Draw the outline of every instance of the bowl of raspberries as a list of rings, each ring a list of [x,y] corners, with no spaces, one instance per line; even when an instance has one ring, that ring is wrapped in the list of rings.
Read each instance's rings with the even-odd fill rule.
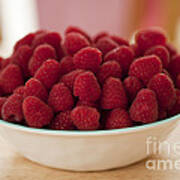
[[[63,37],[57,32],[41,30],[28,34],[17,42],[14,46],[12,54],[7,58],[0,57],[0,135],[16,148],[18,152],[27,158],[35,162],[51,167],[79,171],[92,171],[109,169],[126,166],[147,157],[148,156],[145,144],[146,140],[149,136],[154,136],[160,140],[164,140],[176,126],[180,117],[180,55],[174,47],[169,43],[165,34],[162,30],[153,28],[140,30],[135,33],[133,43],[117,35],[113,35],[107,32],[101,32],[92,37],[88,33],[77,27],[71,26],[66,29]]]

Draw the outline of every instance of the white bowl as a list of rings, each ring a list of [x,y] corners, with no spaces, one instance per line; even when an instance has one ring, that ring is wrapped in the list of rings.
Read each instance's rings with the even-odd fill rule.
[[[155,136],[159,141],[165,140],[172,130],[176,127],[178,120],[180,120],[180,114],[171,118],[150,124],[134,127],[122,129],[110,130],[88,131],[59,131],[39,129],[35,129],[13,124],[0,120],[0,135],[11,144],[25,157],[33,161],[50,167],[78,171],[92,171],[103,170],[126,166],[141,160],[148,156],[146,145],[146,141],[149,136]]]

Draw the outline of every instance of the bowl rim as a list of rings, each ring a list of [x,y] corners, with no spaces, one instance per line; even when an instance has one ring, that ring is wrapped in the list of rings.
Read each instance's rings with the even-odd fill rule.
[[[62,136],[96,136],[111,135],[124,134],[128,133],[132,133],[146,130],[152,128],[157,127],[170,122],[172,121],[176,121],[179,119],[180,121],[180,114],[171,117],[164,120],[158,121],[151,123],[138,126],[136,126],[125,128],[120,129],[104,130],[85,131],[66,130],[59,130],[41,129],[35,128],[23,126],[24,125],[14,124],[0,119],[0,125],[11,128],[15,130],[19,130],[25,132],[36,134]]]

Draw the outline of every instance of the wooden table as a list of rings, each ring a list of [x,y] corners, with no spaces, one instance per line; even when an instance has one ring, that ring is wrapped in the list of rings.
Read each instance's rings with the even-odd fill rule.
[[[82,180],[139,180],[180,180],[180,170],[172,170],[162,171],[164,170],[157,171],[149,170],[145,167],[145,163],[148,159],[135,164],[128,167],[108,171],[98,172],[87,172],[89,173],[72,172],[54,169],[48,168],[34,163],[24,158],[20,155],[16,153],[12,149],[5,141],[0,139],[0,180],[77,180],[75,179]],[[172,144],[176,142],[180,142],[180,123],[177,128],[176,128],[168,139],[168,142],[172,143]],[[166,159],[175,160],[180,159],[180,155],[176,155],[172,154],[168,156],[165,148],[163,152],[160,156],[151,157],[151,159]]]

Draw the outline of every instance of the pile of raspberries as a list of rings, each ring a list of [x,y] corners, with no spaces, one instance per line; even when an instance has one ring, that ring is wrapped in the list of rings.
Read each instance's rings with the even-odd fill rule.
[[[59,33],[43,30],[28,34],[17,42],[14,47],[12,55],[7,58],[0,58],[0,106],[1,118],[6,121],[36,128],[42,128],[60,130],[90,130],[117,129],[155,122],[180,113],[180,55],[172,45],[167,42],[166,36],[162,30],[156,29],[145,29],[137,32],[134,37],[134,43],[130,43],[126,40],[118,36],[110,34],[106,32],[101,32],[92,38],[84,31],[77,27],[70,26],[66,29],[63,41]]]

